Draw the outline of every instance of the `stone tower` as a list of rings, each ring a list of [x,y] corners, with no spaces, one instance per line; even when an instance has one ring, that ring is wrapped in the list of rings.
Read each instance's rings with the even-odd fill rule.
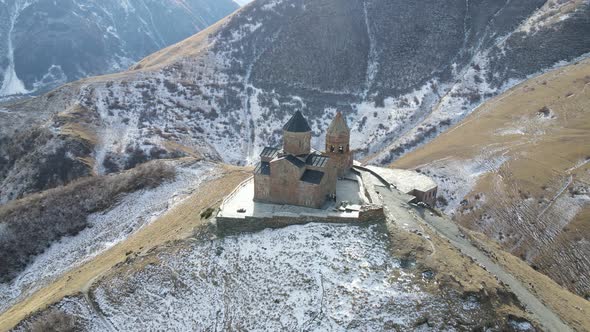
[[[310,153],[311,149],[311,129],[306,120],[303,116],[300,111],[297,111],[285,125],[283,128],[283,151],[285,154],[300,155],[306,155]]]
[[[350,150],[350,130],[348,127],[345,119],[340,112],[338,112],[329,127],[326,134],[326,143],[325,154],[330,157],[338,171],[338,176],[342,176],[348,172],[352,168],[353,162],[353,156]]]

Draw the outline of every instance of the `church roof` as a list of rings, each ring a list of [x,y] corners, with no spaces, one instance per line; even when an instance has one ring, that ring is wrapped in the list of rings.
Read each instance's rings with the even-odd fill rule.
[[[311,131],[311,129],[307,121],[300,111],[296,111],[295,113],[288,122],[284,125],[283,129],[286,131],[291,132],[307,132]]]
[[[287,155],[289,156],[283,157],[292,164],[299,168],[304,167],[305,165],[305,163],[296,157],[292,155]]]
[[[329,159],[329,157],[316,154],[311,154],[307,157],[306,162],[306,164],[315,167],[326,167],[328,163]]]
[[[270,175],[270,164],[267,162],[262,162],[258,164],[257,165],[255,169],[254,172],[256,174]]]
[[[337,112],[336,116],[335,116],[330,125],[327,132],[330,133],[347,133],[350,131],[348,127],[345,119],[341,113],[342,112]]]
[[[267,157],[271,159],[275,158],[279,153],[280,151],[280,149],[271,147],[265,147],[262,152],[261,151],[260,157]]]
[[[324,172],[313,170],[306,170],[303,174],[301,178],[301,181],[314,184],[320,184],[322,179],[324,175]]]

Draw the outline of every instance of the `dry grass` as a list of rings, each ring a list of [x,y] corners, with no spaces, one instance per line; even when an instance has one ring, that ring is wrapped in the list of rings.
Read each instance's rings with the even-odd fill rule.
[[[97,114],[85,107],[79,104],[75,104],[63,112],[57,114],[55,118],[55,122],[60,125],[61,129],[60,134],[70,136],[87,143],[91,146],[95,146],[97,144],[98,140],[96,132],[96,123],[98,120]]]
[[[499,283],[497,279],[470,258],[462,253],[447,241],[426,227],[424,230],[429,239],[406,231],[388,224],[390,237],[393,244],[392,250],[394,255],[404,258],[416,260],[416,267],[420,272],[431,271],[435,273],[434,282],[429,283],[424,286],[432,292],[447,291],[451,289],[461,294],[478,294],[481,300],[491,304],[496,312],[497,317],[505,317],[509,315],[526,318],[532,321],[526,312],[516,305],[515,299],[504,286]]]
[[[578,64],[559,69],[526,82],[493,99],[481,106],[463,121],[438,137],[430,143],[404,156],[395,162],[395,166],[409,168],[450,156],[456,159],[470,158],[479,153],[482,147],[493,145],[506,147],[517,144],[524,144],[508,150],[512,153],[527,152],[527,157],[532,162],[551,165],[556,170],[566,169],[579,160],[588,156],[588,144],[590,121],[586,111],[590,105],[590,60],[586,60]],[[558,116],[554,120],[548,120],[549,126],[541,137],[533,132],[534,128],[523,134],[499,135],[498,130],[512,127],[537,117],[537,112],[547,106]],[[538,138],[532,142],[531,138]],[[533,152],[532,146],[536,147]]]
[[[590,331],[590,302],[566,290],[548,277],[536,271],[515,256],[502,250],[498,244],[487,239],[484,234],[466,231],[466,234],[470,234],[473,243],[486,252],[488,252],[490,257],[507,271],[517,278],[534,294],[546,305],[548,306],[572,327],[577,331]]]
[[[125,241],[113,247],[81,266],[70,271],[58,279],[23,300],[0,315],[0,331],[6,331],[10,329],[27,316],[56,302],[66,296],[76,294],[90,286],[92,282],[108,271],[117,264],[125,261],[131,252],[141,256],[150,250],[167,242],[192,236],[196,228],[203,226],[205,222],[200,216],[201,212],[210,207],[215,206],[241,182],[251,174],[242,168],[226,166],[219,166],[220,178],[202,184],[198,191],[167,213],[132,235]]]
[[[185,145],[180,144],[180,143],[169,140],[165,140],[164,142],[163,140],[163,145],[167,150],[172,151],[177,151],[181,152],[190,157],[198,159],[202,159],[203,157],[202,153],[200,153],[200,152],[190,148]]]
[[[482,105],[462,122],[426,145],[396,161],[393,166],[403,168],[430,168],[434,173],[445,167],[453,167],[454,162],[467,163],[478,158],[489,160],[504,158],[508,159],[497,170],[480,176],[471,192],[467,194],[465,206],[459,207],[456,221],[471,229],[485,233],[488,237],[498,237],[498,229],[512,236],[503,240],[504,248],[512,250],[513,254],[526,258],[542,271],[566,287],[581,294],[589,290],[588,279],[568,277],[586,273],[590,267],[575,257],[587,255],[587,250],[582,246],[576,246],[572,240],[590,239],[590,227],[584,222],[590,213],[590,205],[580,203],[577,215],[565,220],[566,212],[577,211],[550,202],[557,199],[565,199],[576,186],[588,186],[590,179],[590,163],[582,164],[590,155],[590,58],[577,64],[558,69],[525,82]],[[483,193],[486,197],[481,202],[477,198]],[[488,216],[492,217],[491,221],[486,221]]]

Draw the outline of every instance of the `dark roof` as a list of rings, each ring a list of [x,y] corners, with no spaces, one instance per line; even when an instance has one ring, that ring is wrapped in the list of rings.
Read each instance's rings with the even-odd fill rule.
[[[313,170],[306,170],[303,174],[301,178],[301,181],[314,184],[320,184],[322,179],[324,175],[324,172]]]
[[[265,147],[261,153],[260,156],[261,157],[275,158],[279,153],[281,149],[269,147]]]
[[[268,162],[260,162],[262,163],[258,163],[254,171],[254,174],[257,174],[270,175],[270,166]]]
[[[328,163],[329,159],[329,157],[320,155],[318,154],[311,154],[307,157],[306,162],[306,164],[311,166],[314,167],[326,167]]]
[[[304,117],[300,111],[296,111],[295,113],[288,122],[284,125],[283,129],[286,131],[291,132],[307,132],[311,131],[311,129],[307,121]]]
[[[296,157],[292,155],[289,155],[285,157],[286,160],[290,162],[297,167],[299,167],[300,168],[305,166],[305,163]]]

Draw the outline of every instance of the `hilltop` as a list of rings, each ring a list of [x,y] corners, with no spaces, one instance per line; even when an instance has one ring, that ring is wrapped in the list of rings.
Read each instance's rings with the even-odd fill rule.
[[[6,249],[0,257],[0,329],[28,330],[58,328],[85,330],[156,329],[173,321],[177,329],[329,329],[474,330],[538,330],[548,326],[585,330],[590,326],[588,294],[589,250],[587,236],[589,155],[587,110],[589,97],[590,4],[584,0],[463,1],[317,0],[256,0],[195,35],[151,55],[121,72],[67,83],[43,95],[0,106],[0,249]],[[399,201],[389,183],[372,189],[389,201],[387,222],[350,226],[311,224],[244,234],[220,236],[212,219],[222,199],[249,176],[263,146],[279,146],[282,124],[298,109],[310,122],[313,149],[323,146],[324,129],[337,111],[343,111],[351,128],[351,144],[357,157],[374,164],[389,164],[418,170],[436,179],[441,189],[439,207],[454,218],[456,224],[439,211]]]

